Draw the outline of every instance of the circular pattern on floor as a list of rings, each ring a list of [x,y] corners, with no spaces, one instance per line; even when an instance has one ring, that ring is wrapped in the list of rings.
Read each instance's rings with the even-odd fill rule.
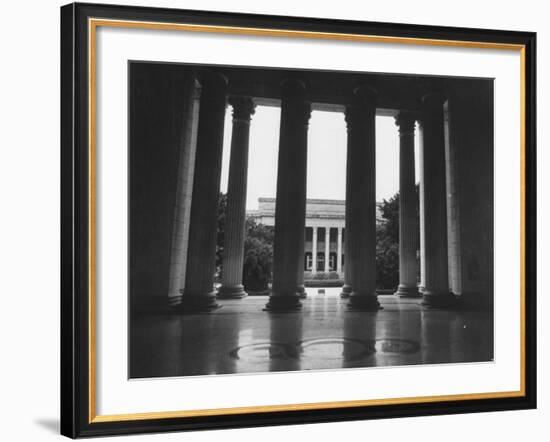
[[[320,338],[302,341],[299,347],[300,357],[303,359],[332,359],[339,360],[344,359],[349,361],[361,358],[374,352],[374,347],[371,341],[363,341],[358,339],[344,338]]]
[[[231,350],[230,356],[236,359],[244,359],[254,361],[259,361],[273,359],[287,358],[292,352],[289,345],[283,343],[261,342],[251,344],[242,346]]]
[[[379,339],[374,342],[375,351],[379,353],[386,353],[409,354],[414,353],[418,351],[420,347],[419,343],[415,341],[408,340],[402,339]]]
[[[229,355],[233,358],[241,360],[257,361],[289,358],[305,360],[317,359],[332,360],[341,360],[351,361],[360,359],[374,353],[409,354],[417,352],[420,347],[419,342],[402,339],[391,339],[363,340],[352,338],[328,337],[305,340],[294,344],[271,342],[267,341],[254,343],[238,347],[230,351]]]

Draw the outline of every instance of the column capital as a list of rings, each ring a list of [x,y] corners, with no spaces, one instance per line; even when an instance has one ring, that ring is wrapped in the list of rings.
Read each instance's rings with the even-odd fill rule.
[[[205,103],[212,103],[210,117],[216,119],[222,116],[225,116],[227,101],[227,96],[228,80],[226,76],[214,70],[208,69],[203,69],[198,72],[197,78],[200,84],[200,96],[201,108],[205,106]],[[216,112],[216,115],[215,115],[211,112]]]
[[[365,104],[367,105],[376,104],[376,100],[378,96],[378,90],[371,85],[367,84],[363,84],[356,86],[353,90],[354,101],[358,104]]]
[[[281,91],[282,105],[288,108],[287,116],[299,124],[308,125],[311,114],[311,104],[307,101],[305,96],[306,88],[305,82],[297,78],[286,78],[281,83]]]
[[[345,110],[345,120],[349,131],[354,125],[362,125],[369,115],[375,113],[376,104],[376,100],[378,93],[375,88],[366,84],[356,86],[353,91],[353,95]]]
[[[281,97],[284,99],[304,99],[306,89],[306,85],[304,81],[298,78],[285,78],[280,82],[281,90]]]
[[[423,95],[422,100],[422,106],[423,110],[428,111],[433,110],[437,110],[442,107],[447,98],[446,94],[440,90],[435,90],[437,91],[430,92]]]
[[[201,69],[197,74],[197,78],[202,86],[208,84],[212,88],[219,87],[224,93],[227,88],[228,84],[228,78],[223,74],[214,70],[208,69]]]
[[[416,120],[415,116],[411,113],[407,112],[400,112],[395,118],[395,123],[398,127],[400,136],[408,134],[414,134]]]
[[[231,96],[228,100],[233,109],[233,121],[238,121],[242,122],[249,123],[251,119],[251,116],[255,113],[255,109],[256,105],[250,97],[240,96]]]

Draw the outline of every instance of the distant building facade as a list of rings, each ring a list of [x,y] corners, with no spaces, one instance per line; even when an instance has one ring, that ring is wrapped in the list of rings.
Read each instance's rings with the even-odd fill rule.
[[[345,201],[329,199],[306,199],[306,216],[305,251],[303,260],[304,271],[314,274],[321,272],[337,272],[339,278],[343,278],[345,262],[345,253],[344,249],[345,237]],[[275,226],[275,198],[258,198],[258,210],[247,211],[247,215],[254,218],[256,222],[268,226]]]

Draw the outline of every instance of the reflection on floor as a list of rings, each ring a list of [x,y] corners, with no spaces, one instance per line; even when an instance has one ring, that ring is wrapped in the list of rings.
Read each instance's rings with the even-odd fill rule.
[[[131,324],[130,363],[130,378],[154,377],[324,369],[420,364],[491,361],[493,357],[493,321],[491,312],[481,312],[425,309],[419,300],[401,299],[391,296],[379,296],[383,309],[377,312],[356,312],[347,310],[346,301],[338,297],[339,289],[326,289],[326,294],[320,294],[317,289],[307,289],[308,295],[301,312],[278,314],[268,313],[262,310],[267,301],[266,297],[248,297],[241,300],[221,300],[222,308],[207,314],[136,317]]]

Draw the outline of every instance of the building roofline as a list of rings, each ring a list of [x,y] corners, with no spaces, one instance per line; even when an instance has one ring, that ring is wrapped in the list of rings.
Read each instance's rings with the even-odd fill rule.
[[[345,215],[344,213],[337,213],[335,214],[326,213],[322,214],[306,214],[306,219],[344,219]],[[255,211],[251,210],[246,212],[246,215],[256,218],[275,218],[275,212]]]
[[[345,200],[327,199],[307,199],[305,204],[309,203],[318,204],[328,204],[345,205]],[[272,197],[259,197],[257,202],[276,202],[276,198]]]
[[[345,205],[345,200],[325,199],[307,199],[306,204],[308,203],[321,204],[325,203],[330,204]],[[276,198],[272,197],[259,197],[257,202],[276,202]],[[381,206],[384,202],[377,201],[376,204],[377,206]]]

